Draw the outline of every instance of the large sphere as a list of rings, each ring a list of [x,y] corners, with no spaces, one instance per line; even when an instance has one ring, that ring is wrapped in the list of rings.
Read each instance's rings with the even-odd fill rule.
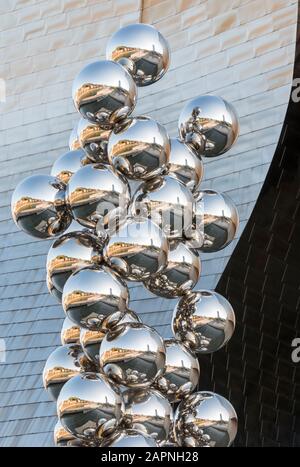
[[[63,427],[60,421],[58,421],[55,426],[54,431],[54,442],[55,446],[60,447],[94,447],[95,445],[90,441],[86,441],[82,439],[77,438],[68,431]]]
[[[84,352],[88,359],[96,365],[99,366],[99,352],[102,341],[105,335],[104,331],[97,330],[93,330],[82,328],[80,332],[80,343]]]
[[[162,376],[156,381],[155,386],[162,394],[166,396],[171,403],[177,402],[190,395],[194,390],[199,382],[200,372],[200,367],[197,357],[186,347],[180,342],[174,339],[165,340],[166,354],[166,359],[165,370]]]
[[[89,228],[95,228],[98,222],[103,222],[104,216],[115,211],[118,208],[122,208],[125,212],[130,201],[130,191],[128,183],[123,176],[118,174],[112,169],[107,166],[100,164],[94,164],[83,167],[72,176],[67,187],[67,199],[75,219],[81,224]]]
[[[107,380],[105,376],[99,374],[85,373],[74,377],[64,386],[57,401],[57,411],[60,421],[65,428],[76,437],[86,439],[100,439],[113,433],[120,423],[124,412],[124,403],[118,388]]]
[[[157,178],[143,183],[137,190],[134,195],[132,203],[132,216],[142,216],[147,217],[160,226],[168,238],[173,239],[178,239],[191,238],[193,234],[193,222],[194,200],[192,193],[183,183],[171,176]]]
[[[73,174],[77,172],[82,166],[86,165],[89,161],[85,152],[81,149],[69,151],[58,158],[54,163],[51,170],[51,176],[58,178],[62,182],[66,184],[68,183]]]
[[[166,238],[161,229],[155,224],[149,220],[145,219],[141,219],[137,220],[130,218],[118,231],[111,236],[104,249],[104,256],[109,265],[113,269],[125,279],[132,281],[141,281],[146,279],[162,270],[166,265],[168,250],[168,243]]]
[[[136,102],[136,86],[130,74],[120,65],[112,61],[96,61],[84,67],[77,76],[73,82],[72,93],[74,104],[76,108],[81,114],[85,118],[92,122],[98,123],[105,128],[112,128],[117,121],[128,116],[134,109]]]
[[[93,330],[105,330],[105,319],[117,311],[126,311],[128,306],[129,294],[126,284],[116,275],[106,267],[104,266],[100,268],[88,268],[82,269],[74,273],[67,281],[64,288],[62,302],[65,313],[70,319],[80,326]]]
[[[163,340],[158,333],[154,329],[139,323],[126,323],[116,327],[106,335],[102,342],[100,350],[100,367],[108,377],[117,383],[132,388],[144,388],[150,386],[162,374],[165,363],[165,348]]]
[[[158,296],[169,298],[173,298],[182,296],[196,285],[200,277],[201,265],[199,256],[196,250],[191,249],[188,244],[175,240],[169,241],[169,251],[167,264],[163,270],[157,274],[144,281],[144,284],[149,291]]]
[[[71,222],[72,218],[65,205],[65,185],[56,178],[46,175],[33,175],[22,181],[16,188],[13,194],[11,204],[12,216],[17,226],[28,234],[37,238],[46,239],[59,235],[65,231]]]
[[[171,149],[169,163],[169,174],[181,181],[185,185],[190,189],[192,193],[196,193],[199,189],[200,184],[202,180],[204,171],[203,167],[203,163],[201,159],[188,145],[176,138],[171,138]]]
[[[107,438],[102,442],[101,447],[122,448],[134,448],[138,447],[149,448],[154,448],[158,446],[154,439],[150,436],[135,430],[130,429],[128,430],[121,429],[123,430],[118,430],[111,436]]]
[[[123,123],[117,126],[111,134],[108,144],[108,157],[111,164],[128,178],[136,180],[146,180],[152,178],[165,172],[168,164],[170,152],[170,142],[165,128],[156,121],[148,117],[135,117],[127,120]]]
[[[90,122],[82,117],[78,125],[78,136],[81,148],[86,152],[87,156],[91,161],[96,163],[99,162],[108,163],[107,152],[107,147],[108,139],[112,131],[108,129],[104,129],[98,124]]]
[[[69,344],[56,348],[49,356],[44,367],[43,374],[43,383],[45,388],[48,392],[53,400],[57,400],[59,393],[66,382],[75,375],[82,371],[82,365],[84,361],[83,353],[80,345],[74,344]]]
[[[236,234],[239,224],[239,217],[237,209],[233,202],[226,194],[220,193],[210,190],[203,190],[198,196],[195,204],[196,226],[195,232],[203,238],[203,244],[199,248],[202,252],[211,253],[219,251],[227,247],[233,240]]]
[[[131,24],[120,29],[112,36],[107,45],[106,52],[106,57],[123,65],[132,74],[133,78],[138,86],[147,86],[159,80],[166,72],[169,66],[170,60],[170,53],[168,43],[161,33],[152,26],[147,24]]]
[[[183,109],[180,115],[178,124],[180,137],[186,142],[191,144],[200,156],[211,157],[215,157],[223,154],[230,150],[236,141],[239,135],[239,121],[235,110],[233,106],[220,97],[209,95],[205,95],[196,98],[188,102]]]
[[[66,317],[63,323],[63,325],[61,331],[61,341],[62,345],[71,344],[80,344],[80,327],[78,326],[72,321],[67,317]]]
[[[234,441],[237,431],[237,416],[235,411],[231,404],[223,397],[211,392],[199,392],[189,396],[189,398],[181,402],[175,414],[175,419],[174,428],[176,440],[180,446],[187,447],[229,447]]]
[[[173,332],[176,338],[188,346],[195,352],[205,354],[214,352],[222,348],[229,341],[233,334],[235,327],[235,317],[234,312],[229,302],[222,296],[216,292],[206,291],[192,291],[186,297],[181,298],[175,307],[173,317]]]
[[[129,390],[123,393],[125,404],[125,413],[124,422],[127,427],[138,430],[151,436],[158,442],[160,442],[167,439],[173,427],[173,411],[170,403],[160,392],[154,389],[145,389],[143,390]]]
[[[69,139],[69,149],[70,151],[77,150],[81,148],[80,142],[78,136],[77,127],[78,129],[78,121],[74,126],[71,132]]]
[[[62,292],[65,284],[67,280],[71,275],[74,272],[85,267],[100,264],[102,259],[102,245],[95,235],[85,232],[78,232],[78,231],[62,235],[62,236],[55,240],[49,250],[47,258],[47,273],[52,285],[58,290]]]

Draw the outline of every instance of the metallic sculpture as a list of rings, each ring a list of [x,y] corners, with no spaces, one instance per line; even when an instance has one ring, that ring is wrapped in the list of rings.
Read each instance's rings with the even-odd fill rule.
[[[231,404],[219,395],[207,392],[193,393],[198,383],[200,372],[198,357],[218,350],[229,342],[235,327],[235,316],[232,308],[225,298],[214,292],[197,289],[201,271],[200,253],[215,253],[231,244],[237,231],[239,221],[237,209],[227,195],[210,190],[202,190],[203,165],[202,158],[220,156],[232,148],[238,138],[239,124],[234,108],[218,96],[199,96],[186,104],[179,117],[179,138],[170,139],[165,128],[151,117],[131,116],[136,104],[137,86],[147,86],[162,78],[169,66],[169,49],[166,40],[154,27],[143,23],[123,27],[113,35],[107,46],[107,60],[94,62],[84,67],[74,80],[72,93],[75,106],[82,118],[72,131],[69,141],[70,150],[54,162],[50,175],[35,175],[26,179],[17,186],[12,197],[12,216],[18,227],[30,235],[44,239],[57,237],[50,248],[47,259],[47,283],[49,291],[62,306],[66,315],[61,332],[62,347],[55,349],[48,358],[43,373],[44,386],[57,404],[58,423],[54,430],[54,441],[57,446],[108,447],[173,447],[230,446],[234,440],[237,429],[237,417]],[[142,323],[139,315],[129,309],[129,281],[139,282],[156,296],[168,299],[180,298],[174,310],[172,326],[175,338],[164,341],[156,330]],[[171,404],[179,403],[174,417]],[[132,184],[136,192],[131,196]]]
[[[229,447],[233,442],[237,432],[237,416],[233,407],[225,398],[211,392],[198,392],[181,402],[175,413],[174,430],[176,440],[180,446],[189,447]]]

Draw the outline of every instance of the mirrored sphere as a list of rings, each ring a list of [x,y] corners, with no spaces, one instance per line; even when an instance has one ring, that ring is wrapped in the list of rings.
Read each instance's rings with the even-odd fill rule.
[[[222,348],[229,341],[233,334],[235,327],[235,317],[234,312],[229,302],[222,296],[214,291],[192,291],[186,296],[181,298],[175,307],[174,311],[172,324],[175,337],[189,347],[195,352],[205,354],[214,352]]]
[[[83,167],[72,176],[67,187],[67,200],[75,219],[81,224],[89,228],[95,228],[98,222],[103,222],[103,218],[108,213],[112,213],[118,208],[123,208],[125,212],[130,201],[130,190],[126,179],[107,166],[100,164],[91,164]]]
[[[83,166],[90,162],[85,153],[82,149],[75,150],[69,151],[58,158],[54,163],[51,170],[51,176],[58,178],[62,182],[66,184],[68,183],[72,175],[78,171],[78,170]]]
[[[132,428],[149,435],[158,442],[160,442],[167,439],[173,427],[173,410],[170,403],[167,398],[163,396],[160,392],[154,389],[135,390],[131,390],[124,391],[123,395],[125,403],[125,412],[124,423],[128,428]]]
[[[166,359],[165,370],[162,376],[156,381],[155,386],[162,394],[166,396],[171,403],[177,402],[190,395],[194,390],[199,382],[200,372],[200,368],[198,360],[194,353],[192,352],[179,341],[174,339],[165,340],[166,354]]]
[[[112,130],[104,129],[98,124],[90,122],[82,117],[78,125],[78,136],[81,148],[86,152],[88,158],[93,162],[98,163],[96,162],[108,163],[107,152],[107,147],[108,139]]]
[[[78,121],[74,126],[71,132],[69,139],[69,147],[70,151],[77,150],[81,148],[80,142],[78,136],[77,129],[78,125]]]
[[[80,327],[78,326],[67,317],[66,317],[63,323],[63,324],[61,332],[61,341],[62,345],[71,344],[80,344]]]
[[[194,152],[193,152],[192,148],[179,139],[173,138],[169,141],[171,141],[171,149],[169,163],[169,174],[173,176],[182,182],[186,186],[190,189],[192,193],[196,193],[199,189],[203,176],[204,170],[202,161],[200,157]]]
[[[220,97],[211,95],[205,95],[196,98],[188,102],[184,107],[180,115],[178,124],[180,137],[187,143],[191,144],[196,152],[201,156],[210,157],[220,156],[230,150],[237,140],[239,135],[239,121],[235,110],[233,106]]]
[[[161,227],[165,234],[170,239],[180,239],[191,238],[193,231],[193,221],[194,199],[191,192],[182,182],[171,176],[157,178],[143,183],[137,190],[134,195],[131,207],[132,216],[143,216],[149,218],[154,222]]]
[[[119,64],[112,61],[96,61],[85,66],[79,73],[73,82],[72,93],[74,105],[83,117],[94,123],[98,123],[105,128],[112,128],[117,121],[128,116],[134,109],[136,102],[136,86],[130,74]]]
[[[167,264],[163,270],[157,274],[144,281],[144,284],[149,291],[158,296],[169,298],[173,298],[182,296],[196,285],[200,277],[201,265],[199,256],[196,250],[192,249],[187,243],[183,243],[177,240],[171,240],[169,243],[169,250]]]
[[[82,439],[77,438],[68,431],[63,427],[60,421],[58,421],[55,426],[54,431],[54,442],[55,446],[60,447],[92,447],[94,446],[92,442],[90,440],[89,442]]]
[[[102,442],[101,447],[123,448],[122,447],[134,448],[138,447],[151,448],[157,447],[157,444],[154,439],[150,436],[135,430],[130,429],[126,430],[118,430],[111,436],[107,438]]]
[[[204,240],[203,245],[199,248],[202,252],[211,253],[219,251],[227,247],[233,240],[239,226],[239,217],[237,209],[233,202],[226,194],[217,192],[210,190],[203,190],[198,196],[195,203],[196,227],[196,233],[200,228],[200,235],[202,234]]]
[[[100,439],[111,434],[118,426],[122,418],[124,411],[124,403],[118,388],[109,382],[105,376],[95,373],[86,373],[76,376],[66,383],[60,393],[57,403],[57,411],[60,421],[65,428],[75,436],[79,438],[90,439]]]
[[[80,232],[72,232],[63,235],[54,241],[49,250],[47,258],[47,273],[52,285],[58,290],[62,292],[65,284],[67,280],[71,275],[74,272],[85,267],[100,264],[102,260],[102,250],[103,246],[96,236],[86,232]]]
[[[106,52],[106,57],[119,63],[128,69],[137,85],[140,86],[147,86],[159,80],[166,72],[169,66],[170,60],[170,53],[168,43],[161,33],[152,26],[147,24],[131,24],[120,29],[112,36],[107,45]]]
[[[109,315],[118,311],[126,311],[128,306],[129,294],[126,284],[115,274],[104,266],[100,268],[88,268],[82,269],[72,274],[65,284],[62,302],[65,313],[70,319],[80,326],[93,330],[103,330],[103,323]]]
[[[102,341],[105,335],[105,333],[99,330],[91,330],[82,328],[80,334],[80,342],[84,352],[88,359],[92,361],[95,365],[99,366],[99,352]]]
[[[43,372],[43,383],[45,388],[48,392],[53,400],[57,400],[59,394],[62,388],[67,381],[82,370],[81,366],[83,357],[83,353],[80,345],[74,344],[69,344],[56,348],[49,356],[46,362]]]
[[[163,340],[158,333],[154,329],[139,323],[128,323],[117,326],[106,335],[102,342],[100,349],[100,366],[102,370],[111,379],[115,382],[131,388],[142,388],[150,386],[162,373],[165,365],[165,348]]]
[[[65,185],[57,179],[51,176],[45,175],[34,175],[27,178],[18,184],[12,196],[11,206],[12,216],[18,228],[30,235],[38,238],[45,239],[59,235],[64,232],[70,224],[72,219],[71,215],[65,205]]]
[[[140,117],[130,118],[123,123],[117,126],[111,134],[108,144],[108,157],[111,164],[120,172],[130,179],[141,180],[146,180],[161,174],[166,170],[169,159],[170,151],[170,142],[165,128],[156,121],[148,117]]]
[[[181,402],[176,411],[175,416],[174,430],[176,439],[180,446],[187,447],[229,447],[233,442],[236,436],[237,430],[237,416],[235,411],[231,404],[223,397],[211,392],[198,392]]]
[[[103,251],[104,256],[109,265],[113,269],[125,279],[131,281],[141,281],[148,278],[153,274],[158,273],[166,265],[168,250],[168,242],[161,229],[155,224],[149,220],[145,219],[140,219],[136,220],[131,217],[116,233],[112,234]]]

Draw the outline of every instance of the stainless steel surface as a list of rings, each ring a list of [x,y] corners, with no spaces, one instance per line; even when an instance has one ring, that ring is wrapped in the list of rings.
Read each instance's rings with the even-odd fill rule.
[[[11,203],[12,216],[17,226],[28,234],[35,237],[44,239],[56,236],[64,232],[71,223],[71,216],[66,208],[65,201],[65,185],[56,178],[46,175],[33,175],[20,182],[13,192]]]
[[[163,340],[155,330],[143,324],[137,323],[126,323],[117,326],[106,335],[102,342],[100,349],[100,367],[109,378],[117,383],[130,388],[144,388],[149,386],[162,374],[165,363],[165,348]]]
[[[200,156],[211,157],[217,157],[227,152],[236,143],[239,133],[239,121],[235,110],[232,105],[220,97],[211,95],[200,96],[188,102],[184,107],[180,115],[178,123],[179,134],[184,141],[192,145]]]
[[[113,313],[117,311],[126,311],[128,306],[129,294],[126,284],[115,273],[110,270],[105,265],[100,268],[88,268],[82,269],[74,273],[67,281],[64,287],[62,302],[65,313],[75,323],[85,328],[93,330],[106,330],[105,320]]]
[[[89,442],[82,439],[77,438],[68,431],[63,427],[60,421],[58,421],[55,426],[54,429],[54,442],[55,446],[60,447],[93,447],[96,445],[91,442],[92,441]]]
[[[71,344],[80,344],[80,327],[78,326],[72,321],[67,317],[66,317],[63,322],[62,328],[61,331],[61,341],[62,345]]]
[[[76,150],[72,150],[65,153],[56,160],[53,165],[51,171],[51,176],[58,178],[62,182],[66,184],[68,183],[73,174],[77,172],[80,168],[90,162],[85,152],[81,148]]]
[[[69,139],[69,149],[70,151],[75,150],[77,150],[81,148],[77,130],[78,126],[78,122],[76,122],[71,132]]]
[[[76,77],[73,83],[72,92],[73,100],[75,107],[81,114],[85,118],[93,122],[98,123],[105,128],[112,128],[117,121],[129,115],[134,109],[136,102],[136,86],[130,74],[120,65],[112,61],[106,61],[105,60],[91,63],[85,66]]]
[[[171,176],[157,178],[143,183],[136,191],[134,195],[131,207],[132,216],[142,216],[150,218],[161,227],[167,237],[173,239],[191,238],[192,235],[193,221],[194,199],[191,192],[183,183]]]
[[[145,86],[153,84],[161,78],[166,72],[169,66],[170,60],[170,53],[168,44],[166,40],[160,32],[152,26],[148,24],[132,24],[123,27],[113,34],[108,42],[106,50],[106,55],[107,59],[113,60],[124,66],[130,72],[138,86]]]
[[[118,427],[122,418],[124,411],[124,403],[117,387],[109,382],[105,376],[99,374],[87,373],[76,376],[68,381],[61,391],[57,403],[57,411],[59,419],[63,426],[74,435],[79,438],[84,438],[94,440],[100,440],[109,435]]]
[[[85,354],[93,363],[99,367],[99,352],[102,341],[105,335],[104,331],[100,331],[81,328],[80,335],[80,343]]]
[[[171,149],[168,167],[169,170],[169,174],[173,176],[179,180],[190,189],[194,193],[198,193],[204,173],[203,163],[200,156],[189,146],[179,139],[177,138],[171,138]]]
[[[215,292],[202,290],[200,291],[193,291],[179,300],[174,309],[172,326],[175,337],[189,347],[195,352],[202,354],[212,353],[222,348],[229,341],[233,334],[235,327],[235,317],[234,312],[229,302],[219,294]]]
[[[167,263],[163,270],[155,275],[151,275],[149,279],[143,282],[144,284],[149,291],[158,296],[169,298],[174,298],[182,296],[195,287],[199,279],[201,270],[201,264],[199,254],[186,243],[176,240],[169,241],[169,249]]]
[[[166,360],[164,374],[155,382],[155,386],[162,394],[166,396],[171,403],[178,402],[191,394],[195,389],[199,381],[200,373],[200,367],[198,359],[194,353],[189,348],[179,341],[172,339],[165,340],[166,354]]]
[[[229,447],[233,442],[237,432],[237,416],[233,407],[225,398],[216,394],[209,392],[198,392],[190,396],[185,401],[181,402],[175,413],[174,431],[176,439],[180,446],[187,447]]]
[[[101,128],[99,124],[89,122],[87,119],[81,118],[78,124],[77,132],[80,146],[86,153],[88,158],[93,162],[108,163],[107,152],[107,147],[108,139],[111,133],[111,130]]]
[[[107,438],[101,443],[101,447],[122,448],[134,448],[138,447],[149,448],[154,448],[158,446],[154,439],[150,436],[142,433],[138,431],[129,429],[127,430],[121,429],[123,430],[117,430],[112,436]]]
[[[126,427],[134,429],[149,435],[159,443],[167,439],[173,427],[173,410],[171,405],[167,398],[162,395],[159,391],[152,389],[136,390],[128,390],[123,393],[125,408],[124,423]]]
[[[110,136],[108,144],[108,157],[111,164],[128,178],[136,180],[145,180],[150,179],[165,172],[169,161],[170,151],[170,141],[166,129],[158,122],[148,117],[141,116],[128,119],[116,126]]]
[[[112,269],[113,269],[125,279],[131,281],[140,281],[151,276],[161,271],[166,264],[168,252],[168,242],[161,229],[155,224],[149,220],[145,219],[136,220],[130,217],[127,222],[115,233],[111,236],[103,251],[104,257]]]
[[[102,223],[105,215],[108,213],[112,214],[116,209],[120,207],[126,210],[130,200],[130,189],[127,181],[122,175],[118,174],[111,168],[102,164],[93,164],[80,168],[71,178],[67,187],[67,201],[72,211],[74,218],[81,224],[89,228],[95,228],[98,222]]]

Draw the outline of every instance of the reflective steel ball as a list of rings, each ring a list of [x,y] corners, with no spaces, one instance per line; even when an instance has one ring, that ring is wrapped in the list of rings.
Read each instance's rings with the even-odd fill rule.
[[[147,180],[166,171],[167,166],[170,154],[170,142],[165,128],[156,121],[148,117],[135,117],[127,120],[123,123],[117,126],[111,134],[108,144],[108,157],[110,162],[115,168],[129,179],[140,180]]]
[[[155,275],[143,282],[147,289],[155,295],[167,298],[173,298],[182,296],[196,285],[200,277],[201,265],[199,256],[196,250],[192,249],[188,244],[175,240],[169,241],[169,250],[167,264],[163,270]]]
[[[76,437],[88,440],[100,439],[113,433],[120,423],[124,412],[124,403],[118,388],[109,382],[105,376],[95,373],[86,373],[76,376],[66,383],[60,393],[57,403],[57,411],[60,421],[65,428]]]
[[[99,367],[99,352],[102,341],[105,335],[105,333],[99,330],[94,330],[86,329],[82,328],[80,334],[80,343],[85,354],[91,362],[92,362]]]
[[[56,178],[46,175],[33,175],[22,181],[16,188],[13,194],[11,204],[12,216],[17,226],[29,235],[43,239],[50,238],[62,234],[70,224],[72,219],[71,215],[66,207],[65,200],[65,185]]]
[[[98,124],[90,122],[82,117],[78,125],[78,136],[81,148],[86,152],[88,158],[93,162],[98,163],[96,162],[108,163],[107,152],[107,147],[108,139],[112,130],[104,129]]]
[[[43,383],[45,388],[48,392],[53,400],[57,400],[57,399],[62,388],[67,381],[82,370],[83,357],[83,353],[80,345],[74,344],[69,344],[56,348],[49,356],[46,362],[43,372]]]
[[[106,335],[102,342],[100,349],[100,366],[103,372],[112,380],[117,384],[121,384],[130,388],[144,388],[150,386],[162,374],[165,363],[165,348],[163,340],[158,333],[154,329],[139,323],[126,323],[117,326]]]
[[[233,442],[237,433],[237,416],[235,411],[231,404],[223,397],[211,392],[198,392],[190,396],[186,400],[182,401],[176,411],[175,416],[174,428],[176,440],[180,446],[187,447],[229,447]]]
[[[98,123],[105,128],[112,128],[117,121],[126,117],[133,111],[136,103],[136,86],[130,74],[120,65],[112,61],[96,61],[85,66],[79,73],[73,82],[72,93],[74,105],[83,117],[94,123]]]
[[[207,253],[211,253],[219,251],[227,247],[233,240],[239,226],[239,217],[237,209],[233,202],[226,194],[217,192],[210,190],[203,190],[198,196],[195,203],[196,227],[196,235],[199,228],[204,241],[202,245],[199,249],[203,252]]]
[[[103,246],[97,237],[87,232],[80,232],[76,231],[63,235],[54,241],[48,252],[47,261],[47,273],[52,285],[59,291],[62,292],[66,282],[73,272],[88,266],[99,265],[102,260],[102,250]]]
[[[104,266],[100,268],[88,268],[82,269],[74,273],[67,281],[64,287],[62,303],[65,312],[68,317],[78,325],[91,330],[105,330],[105,319],[110,315],[118,311],[126,311],[128,306],[129,294],[126,284],[116,275],[106,267]]]
[[[131,281],[141,281],[146,279],[162,270],[166,265],[168,250],[168,243],[166,238],[161,229],[155,224],[147,219],[140,219],[136,220],[131,217],[116,233],[112,234],[103,251],[105,259],[112,268],[125,279]]]
[[[80,327],[78,326],[67,317],[66,317],[63,323],[63,324],[61,332],[61,341],[62,345],[71,344],[80,344]]]
[[[186,296],[181,298],[175,307],[174,311],[172,324],[175,337],[189,347],[195,352],[202,354],[207,354],[217,351],[227,344],[233,334],[235,327],[235,317],[234,312],[229,302],[222,296],[214,291],[192,291]]]
[[[69,140],[69,147],[70,151],[77,150],[81,148],[80,142],[78,136],[77,129],[78,125],[78,121],[74,126],[70,135]]]
[[[170,61],[170,53],[168,43],[161,33],[152,26],[147,24],[131,24],[120,29],[112,36],[107,45],[106,54],[107,59],[113,60],[119,63],[129,70],[132,76],[138,86],[146,86],[155,83],[165,74],[168,69]]]
[[[160,226],[169,239],[182,239],[191,238],[193,233],[193,223],[194,199],[191,192],[182,182],[171,176],[157,178],[143,183],[136,191],[133,198],[131,208],[131,212],[133,216],[140,216],[147,217]]]
[[[138,447],[151,448],[157,447],[157,444],[154,439],[150,436],[135,430],[129,429],[126,430],[122,429],[123,430],[118,430],[111,436],[107,438],[101,443],[101,447],[123,448],[122,447],[134,448]]]
[[[81,224],[89,228],[95,228],[98,222],[102,222],[106,214],[114,212],[118,208],[122,208],[125,212],[130,201],[130,191],[129,186],[125,178],[109,167],[101,164],[93,164],[80,168],[71,178],[67,187],[67,200],[75,219]]]
[[[78,150],[73,150],[66,153],[61,156],[55,161],[53,166],[51,170],[51,176],[58,178],[62,182],[66,184],[68,183],[73,174],[77,172],[82,166],[83,166],[90,162],[85,153],[82,149],[76,149]]]
[[[212,95],[205,95],[196,98],[188,102],[183,109],[180,115],[178,124],[180,137],[186,142],[192,145],[194,149],[200,156],[211,157],[219,156],[227,152],[235,143],[239,135],[239,119],[233,106],[220,97]]]
[[[173,138],[169,141],[171,141],[171,149],[169,163],[169,174],[178,179],[194,193],[198,192],[201,181],[202,181],[204,169],[203,168],[203,163],[201,159],[192,149],[192,148],[179,139]]]
[[[158,391],[154,389],[146,389],[142,390],[129,390],[123,393],[125,404],[125,410],[124,423],[128,428],[132,428],[149,435],[158,442],[166,440],[173,427],[173,410],[169,401]]]
[[[155,386],[162,394],[166,396],[171,403],[178,402],[191,394],[198,384],[200,375],[200,367],[197,357],[185,346],[181,342],[174,339],[165,340],[166,354],[166,359],[165,370],[162,376],[156,381]]]

